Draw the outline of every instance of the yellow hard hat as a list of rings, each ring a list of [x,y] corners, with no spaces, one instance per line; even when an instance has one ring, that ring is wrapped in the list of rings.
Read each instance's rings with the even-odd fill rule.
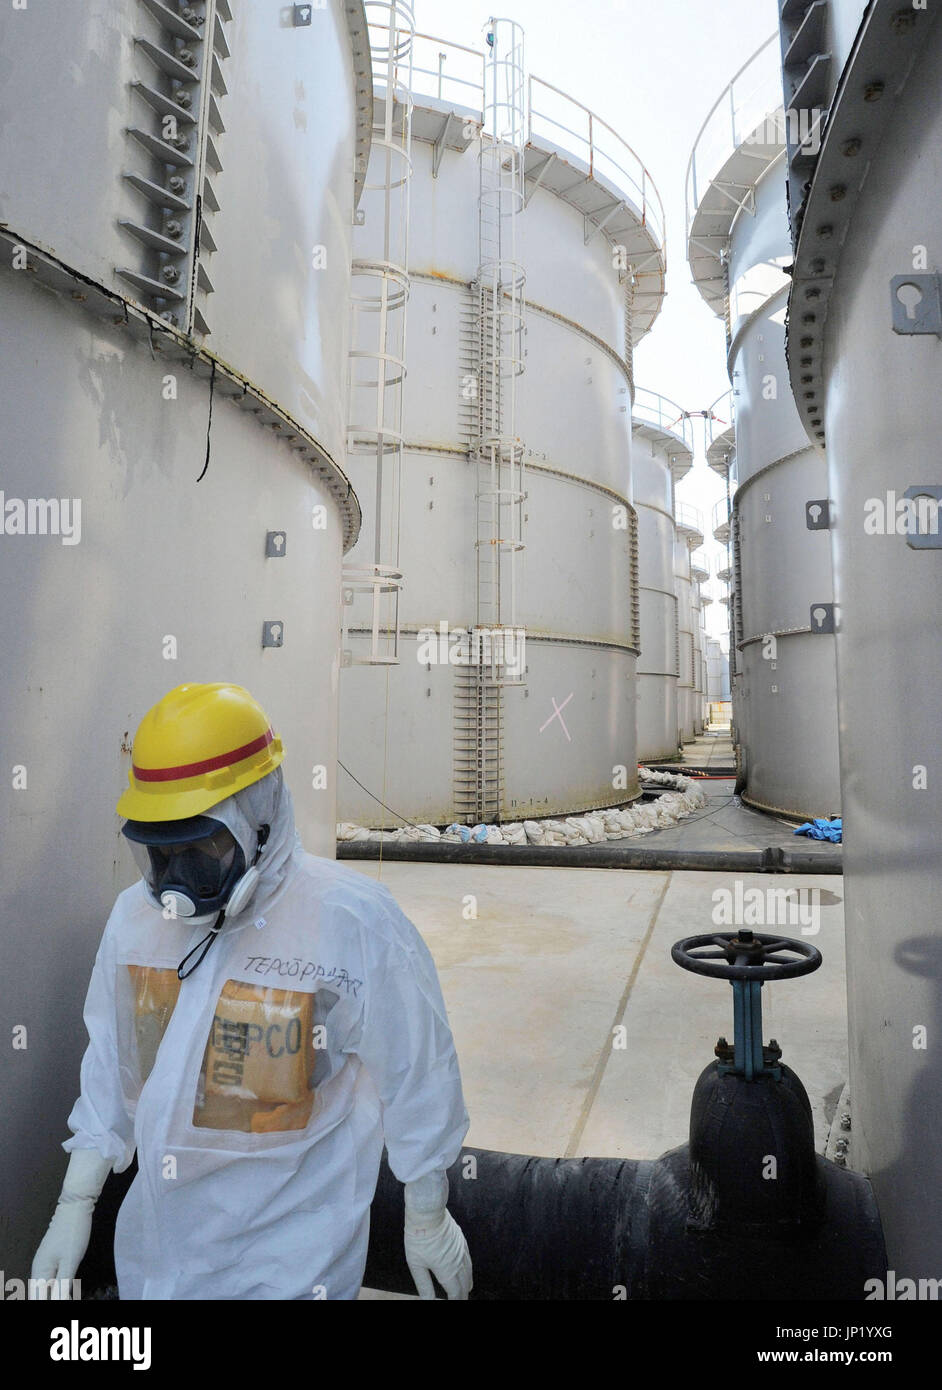
[[[197,815],[273,771],[283,760],[283,747],[262,708],[245,689],[235,684],[183,684],[170,691],[143,717],[134,739],[128,789],[117,802],[117,814],[128,819],[147,822],[175,820]]]

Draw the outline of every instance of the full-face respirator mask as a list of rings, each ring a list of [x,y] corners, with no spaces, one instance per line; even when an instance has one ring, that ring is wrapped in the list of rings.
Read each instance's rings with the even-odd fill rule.
[[[174,821],[160,822],[127,821],[122,829],[141,874],[147,899],[169,919],[181,919],[191,927],[210,926],[211,939],[222,925],[223,916],[234,917],[246,906],[255,891],[259,878],[258,861],[271,829],[263,824],[257,831],[257,848],[253,864],[247,867],[244,851],[230,829],[219,820],[202,815]]]

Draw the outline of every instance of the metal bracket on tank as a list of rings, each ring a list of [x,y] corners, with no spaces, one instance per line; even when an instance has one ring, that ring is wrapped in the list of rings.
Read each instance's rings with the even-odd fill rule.
[[[915,503],[913,510],[917,519],[917,526],[924,520],[926,529],[908,530],[907,535],[907,547],[914,549],[942,549],[942,528],[940,528],[940,510],[942,510],[942,487],[935,485],[913,485],[906,489],[902,496],[907,499],[912,499]],[[922,513],[918,506],[918,499],[934,499],[937,506]]]
[[[939,275],[932,273],[896,275],[890,281],[893,332],[903,335],[936,335],[942,337],[942,298]]]
[[[812,499],[805,503],[807,529],[812,530],[830,529],[830,506],[829,499]]]
[[[815,635],[833,633],[835,632],[834,603],[815,603],[810,606],[810,632]]]

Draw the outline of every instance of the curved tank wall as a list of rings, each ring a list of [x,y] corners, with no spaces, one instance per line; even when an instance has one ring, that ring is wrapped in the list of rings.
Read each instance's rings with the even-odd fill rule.
[[[890,1266],[898,1277],[937,1279],[942,1265],[942,1082],[938,1065],[942,960],[938,920],[942,786],[938,736],[942,654],[938,637],[942,552],[933,517],[919,529],[907,513],[903,495],[911,488],[939,496],[938,443],[942,430],[939,338],[933,323],[913,334],[903,296],[894,321],[891,282],[913,276],[915,301],[929,283],[919,276],[940,271],[938,229],[942,215],[942,130],[938,99],[942,75],[942,28],[935,13],[916,14],[911,27],[893,27],[898,6],[876,3],[868,12],[822,149],[797,249],[795,286],[789,314],[793,382],[806,372],[796,340],[809,337],[813,379],[805,412],[810,436],[826,436],[834,566],[845,840],[843,850],[850,1042],[851,1164],[872,1178],[884,1226]],[[850,138],[858,141],[861,168],[847,187],[846,207],[836,208],[829,192],[849,161],[842,149]],[[854,94],[878,72],[888,95],[862,108]],[[823,244],[822,226],[833,228],[833,240]]]
[[[723,651],[719,639],[708,637],[706,643],[707,686],[706,697],[709,704],[729,702],[730,696],[729,664],[727,655]]]
[[[703,522],[700,512],[688,503],[675,501],[676,540],[674,546],[674,579],[678,613],[678,742],[682,744],[692,741],[702,729],[702,713],[698,715],[698,653],[700,641],[699,608],[695,600],[695,581],[692,574],[691,553],[703,544]]]
[[[720,602],[725,606],[729,640],[728,653],[723,654],[725,695],[709,697],[730,702],[731,739],[737,753],[740,745],[737,723],[741,707],[739,674],[736,663],[735,612],[736,599],[733,559],[734,545],[732,535],[733,521],[731,499],[736,486],[736,458],[734,394],[730,390],[710,406],[706,457],[708,465],[724,482],[727,494],[714,505],[714,524],[718,516],[721,525],[714,529],[714,538],[725,544],[725,555],[717,558],[716,576],[727,588],[720,596]]]
[[[639,388],[636,393],[633,417],[632,470],[634,503],[638,518],[641,651],[637,663],[637,757],[642,763],[676,756],[678,746],[678,602],[674,580],[674,549],[676,533],[673,511],[673,488],[675,480],[686,472],[693,458],[689,421],[681,422],[682,411],[672,401]]]
[[[705,636],[705,605],[699,586],[694,585],[693,594],[696,613],[695,650],[694,717],[695,731],[697,735],[702,734],[705,726],[705,662],[704,658]]]
[[[840,813],[836,678],[833,637],[811,615],[815,607],[825,614],[833,599],[827,531],[808,529],[805,505],[826,495],[824,464],[807,441],[792,395],[785,358],[784,315],[790,281],[782,269],[791,259],[785,196],[785,154],[780,110],[775,117],[776,92],[769,88],[767,110],[774,114],[762,123],[754,95],[750,118],[734,127],[740,143],[724,168],[724,175],[740,159],[736,199],[714,181],[701,188],[690,230],[689,257],[703,294],[717,309],[716,275],[725,274],[729,369],[736,409],[736,450],[739,484],[733,503],[734,563],[737,612],[736,739],[743,799],[760,808],[802,818]],[[775,51],[765,44],[753,62],[756,82]],[[740,81],[750,88],[748,69]]]
[[[694,715],[695,733],[702,734],[706,723],[706,695],[707,679],[706,656],[706,610],[713,601],[704,586],[710,577],[709,558],[701,548],[691,555],[691,573],[693,581],[691,594],[694,611]]]
[[[474,720],[471,670],[447,655],[459,650],[444,637],[430,652],[427,631],[466,631],[476,623],[476,521],[475,402],[463,388],[477,373],[474,280],[478,270],[479,112],[453,107],[417,91],[413,122],[408,317],[401,481],[400,563],[404,581],[400,605],[400,664],[381,669],[365,664],[368,642],[366,606],[351,605],[348,665],[342,674],[341,753],[340,814],[364,824],[393,824],[380,801],[404,818],[434,823],[482,818],[473,783],[482,769],[500,788],[494,815],[505,820],[624,803],[638,795],[635,720],[638,638],[637,517],[632,506],[630,350],[633,336],[629,290],[606,233],[586,238],[586,212],[561,195],[573,182],[577,157],[563,150],[539,185],[535,175],[549,154],[533,132],[525,154],[535,170],[518,221],[516,255],[526,272],[525,370],[517,380],[515,430],[526,451],[525,549],[519,554],[515,625],[524,634],[525,686],[500,689],[490,740],[483,754]],[[364,507],[363,537],[371,535],[375,463],[350,457],[349,470]],[[376,257],[380,221],[366,199],[356,254]],[[612,196],[586,177],[579,196],[611,209]],[[626,205],[625,224],[638,230],[641,220]],[[366,556],[363,540],[350,557]]]
[[[706,610],[712,600],[701,589],[700,598],[700,618],[698,650],[700,659],[697,688],[698,696],[698,708],[702,733],[708,721],[707,699]]]
[[[736,396],[736,449],[738,486],[734,499],[736,541],[734,555],[741,627],[742,701],[748,708],[748,740],[740,746],[745,778],[744,799],[759,807],[797,816],[834,815],[840,812],[836,677],[833,637],[812,631],[812,608],[834,601],[827,531],[808,529],[805,504],[828,495],[824,462],[809,443],[793,401],[786,362],[783,321],[789,283],[773,265],[789,253],[781,164],[772,166],[755,189],[755,217],[739,216],[730,240],[731,326],[730,374]]]
[[[355,43],[346,18],[362,27],[362,8],[332,3],[310,29],[291,30],[216,2],[189,44],[192,68],[176,57],[182,45],[153,18],[160,6],[90,4],[8,8],[1,22],[6,114],[0,143],[0,191],[4,466],[0,577],[3,590],[0,740],[15,774],[3,799],[1,894],[8,952],[29,968],[8,978],[29,1046],[4,1062],[3,1268],[25,1278],[65,1168],[61,1151],[84,1043],[81,1012],[92,960],[115,894],[136,877],[113,806],[127,781],[133,732],[147,708],[178,683],[226,680],[244,684],[260,699],[283,737],[301,836],[315,853],[333,853],[341,557],[358,533],[359,509],[344,473],[335,396],[343,381],[346,341],[335,312],[348,280],[357,121]],[[198,120],[185,125],[187,148],[156,146],[166,103]],[[259,204],[258,147],[262,138],[284,200]],[[208,187],[216,202],[198,247],[186,244],[196,192],[208,210]],[[300,253],[315,236],[327,245],[330,278]],[[290,79],[281,111],[268,78],[274,69]],[[256,225],[259,256],[247,258],[243,235]],[[265,623],[274,624],[276,645],[262,649]],[[292,120],[292,102],[306,111],[306,125]],[[266,556],[270,531],[284,542]],[[146,197],[125,175],[148,182]],[[180,285],[182,299],[157,293]]]

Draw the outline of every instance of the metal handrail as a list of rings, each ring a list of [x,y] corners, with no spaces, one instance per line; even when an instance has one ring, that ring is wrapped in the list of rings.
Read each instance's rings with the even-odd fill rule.
[[[691,453],[695,453],[692,421],[677,403],[668,398],[644,388],[636,387],[632,415],[633,419],[652,425],[681,439]]]
[[[429,35],[416,32],[413,48],[413,95],[432,96],[439,100],[447,100],[455,87],[470,88],[475,93],[474,104],[470,107],[483,125],[485,55],[478,50]],[[451,53],[467,54],[475,62],[466,64],[469,69],[477,68],[478,74],[477,78],[453,77],[445,72],[444,65]],[[435,45],[438,50],[438,62],[436,67],[427,67],[417,60],[417,51],[428,44]]]
[[[732,514],[732,499],[722,495],[713,506],[712,517],[712,527],[714,531],[721,526],[728,523]]]
[[[659,246],[663,247],[665,218],[662,200],[649,171],[636,153],[612,127],[584,105],[551,84],[531,74],[527,84],[527,140],[550,139],[547,126],[571,138],[576,144],[570,152],[582,158],[593,176],[599,174],[638,203],[643,225],[651,229]],[[466,106],[478,122],[483,124],[485,55],[478,50],[425,34],[415,34],[412,58],[412,89],[414,98],[425,96]],[[564,105],[556,112],[562,119],[541,108],[546,97],[537,96],[538,106],[534,104],[534,87],[553,94]],[[445,68],[450,56],[458,55],[463,74],[454,77]],[[426,56],[431,45],[436,59]],[[565,112],[576,112],[575,118]]]
[[[783,106],[783,96],[778,35],[776,30],[756,51],[738,71],[711,108],[695,140],[688,164],[685,189],[686,231],[688,236],[702,196],[725,161],[765,118]]]
[[[528,127],[530,141],[534,138],[534,120],[545,122],[573,137],[584,151],[590,175],[600,174],[622,191],[634,190],[642,213],[642,225],[652,225],[658,243],[664,245],[664,211],[662,201],[649,172],[637,154],[610,125],[584,105],[551,84],[532,75],[529,79],[528,108]],[[586,119],[584,133],[535,108],[533,97],[534,85],[552,93]]]
[[[677,524],[698,532],[703,536],[703,516],[700,509],[685,501],[675,501],[675,520]]]
[[[732,390],[728,390],[716,399],[709,407],[708,430],[708,447],[720,436],[724,434],[735,425],[735,415],[734,400]]]

